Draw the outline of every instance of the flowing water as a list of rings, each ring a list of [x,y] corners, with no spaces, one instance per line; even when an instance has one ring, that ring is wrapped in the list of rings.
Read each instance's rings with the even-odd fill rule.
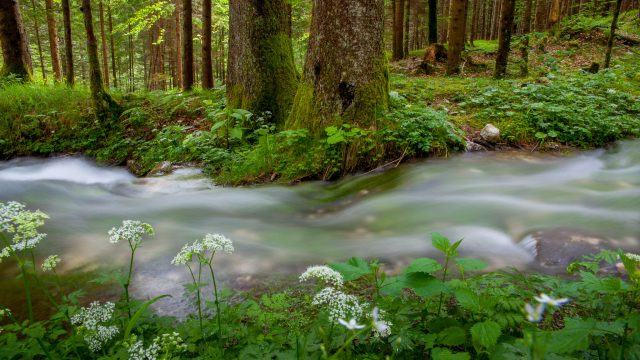
[[[125,266],[128,254],[126,244],[109,244],[107,231],[125,219],[134,219],[152,223],[157,233],[136,255],[135,295],[146,298],[161,293],[179,293],[188,273],[171,265],[170,261],[183,244],[202,237],[207,233],[223,233],[234,241],[236,253],[218,257],[216,266],[223,279],[229,280],[240,275],[260,275],[298,270],[305,265],[360,256],[400,263],[414,257],[434,255],[429,239],[430,232],[440,232],[452,238],[465,238],[460,250],[463,255],[486,259],[493,267],[508,266],[526,268],[534,259],[534,255],[518,242],[535,231],[563,227],[571,227],[614,239],[628,249],[638,249],[640,241],[640,140],[619,143],[611,149],[561,156],[521,153],[473,153],[401,166],[390,171],[351,177],[335,183],[314,182],[293,186],[272,185],[240,188],[218,187],[196,169],[181,169],[168,176],[138,179],[122,168],[103,168],[84,158],[20,159],[0,163],[0,201],[21,201],[31,209],[40,209],[52,217],[42,230],[49,235],[38,249],[40,255],[60,254],[62,271],[84,271],[109,266]]]

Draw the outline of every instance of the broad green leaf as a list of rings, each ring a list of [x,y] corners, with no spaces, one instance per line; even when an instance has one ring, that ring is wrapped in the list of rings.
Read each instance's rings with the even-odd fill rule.
[[[491,320],[488,320],[483,322],[477,323],[471,327],[470,331],[472,339],[473,344],[476,349],[482,348],[486,349],[490,349],[495,346],[499,337],[501,333],[501,329],[499,325],[495,322]]]
[[[346,262],[338,262],[330,263],[329,266],[342,274],[344,280],[349,281],[355,280],[365,275],[372,273],[372,270],[367,262],[363,258],[357,257],[353,257]]]
[[[406,268],[404,272],[407,273],[412,273],[421,272],[430,274],[438,271],[442,269],[442,266],[435,260],[428,258],[420,258],[412,261]]]
[[[468,310],[473,311],[478,311],[481,309],[480,305],[480,301],[478,295],[468,289],[462,288],[454,290],[454,294],[457,300],[461,306]]]
[[[443,253],[444,254],[446,254],[451,246],[451,245],[449,241],[446,237],[439,233],[433,233],[431,234],[432,246]]]
[[[124,333],[124,339],[128,340],[130,334],[137,322],[142,315],[149,307],[151,305],[162,298],[171,297],[171,295],[165,294],[156,297],[144,303],[136,312],[131,318],[128,323]]]
[[[468,258],[457,258],[453,260],[466,271],[473,271],[482,270],[486,268],[487,267],[487,263],[483,261],[478,259]]]
[[[589,345],[589,336],[596,326],[596,321],[592,319],[588,320],[574,319],[570,318],[565,320],[565,326],[562,330],[551,332],[549,334],[547,348],[548,351],[562,354],[563,353],[571,353],[580,350],[586,350]]]
[[[411,289],[418,295],[422,297],[427,297],[439,294],[446,289],[445,288],[442,282],[429,274],[420,272],[405,274],[395,277],[388,278],[381,289],[381,292],[386,295],[394,296],[398,296],[402,295],[404,289]]]
[[[436,343],[439,344],[451,346],[455,346],[464,344],[466,339],[466,335],[465,330],[461,327],[451,327],[439,332],[437,338]]]
[[[431,353],[431,359],[436,360],[470,360],[470,356],[468,352],[452,353],[449,349],[443,348],[434,348]]]

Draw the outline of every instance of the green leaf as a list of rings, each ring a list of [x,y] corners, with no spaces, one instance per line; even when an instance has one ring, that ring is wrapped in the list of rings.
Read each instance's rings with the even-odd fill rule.
[[[367,262],[363,258],[357,257],[353,257],[346,262],[338,262],[330,263],[329,266],[342,274],[344,280],[349,281],[355,280],[365,275],[372,273],[372,270]]]
[[[485,269],[487,267],[487,263],[483,261],[478,259],[468,258],[457,258],[453,260],[458,264],[458,265],[464,269],[464,271],[476,271]]]
[[[445,290],[444,284],[433,276],[426,273],[417,272],[415,273],[405,274],[395,277],[388,278],[381,288],[381,292],[386,295],[394,296],[396,297],[402,295],[404,289],[412,289],[418,296],[425,297],[436,295]]]
[[[464,329],[460,327],[450,327],[438,333],[436,342],[439,344],[451,346],[455,346],[464,344],[466,339],[466,334]]]
[[[431,358],[434,360],[470,360],[470,355],[466,352],[456,353],[452,353],[449,349],[443,348],[434,348],[431,353]]]
[[[136,312],[131,318],[128,323],[124,333],[124,339],[128,339],[131,332],[134,327],[139,319],[142,315],[149,307],[151,305],[162,298],[171,297],[171,295],[165,294],[156,297],[144,303]]]
[[[483,322],[477,323],[471,327],[470,331],[472,339],[473,344],[476,349],[482,348],[486,349],[490,349],[496,345],[501,333],[501,329],[499,325],[495,322],[491,320],[488,320]]]
[[[481,309],[479,297],[475,293],[468,289],[465,288],[455,289],[454,294],[457,300],[463,308],[472,311],[480,311]]]
[[[442,270],[442,266],[435,260],[428,258],[419,258],[414,260],[408,265],[404,271],[406,273],[414,273],[419,272],[428,273],[430,274]]]
[[[565,327],[561,330],[549,333],[547,347],[548,351],[558,353],[571,353],[580,350],[586,350],[589,346],[589,336],[596,326],[596,321],[592,319],[588,320],[583,320],[570,318],[565,320]]]
[[[450,242],[449,242],[448,238],[439,233],[434,233],[431,234],[431,236],[432,246],[444,254],[447,254],[451,246]]]

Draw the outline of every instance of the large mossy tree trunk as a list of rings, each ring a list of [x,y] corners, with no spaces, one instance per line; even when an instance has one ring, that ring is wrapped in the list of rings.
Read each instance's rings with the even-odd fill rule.
[[[501,79],[506,76],[507,66],[510,49],[510,44],[514,20],[515,0],[503,0],[503,4],[501,16],[501,22],[499,36],[499,44],[496,61],[494,76],[497,79]]]
[[[93,26],[93,18],[91,8],[91,0],[82,0],[82,10],[87,39],[87,52],[89,63],[89,73],[90,87],[96,118],[101,121],[108,119],[118,108],[116,103],[106,91],[102,80],[101,71],[98,55],[98,48]]]
[[[467,0],[451,0],[449,14],[448,37],[447,67],[446,72],[449,75],[460,73],[461,57],[464,47],[466,28],[466,6]]]
[[[240,108],[259,114],[270,112],[272,121],[281,128],[284,124],[293,101],[299,81],[299,77],[295,68],[290,31],[290,8],[287,0],[231,0],[229,18],[230,29],[228,57],[227,98],[227,107],[231,109]]]
[[[349,123],[364,129],[375,129],[377,117],[380,111],[386,110],[388,105],[388,70],[384,50],[384,0],[353,0],[346,2],[339,0],[324,0],[314,2],[308,52],[304,67],[303,78],[297,92],[292,110],[287,123],[289,129],[309,128],[316,134],[328,126]]]
[[[71,24],[71,20],[70,7],[69,0],[62,0],[62,6],[64,23],[65,43],[65,55],[66,77],[66,82],[68,86],[73,86],[75,81],[74,69],[73,56],[73,46]]]
[[[28,45],[28,41],[20,11],[20,6],[18,0],[0,0],[0,44],[2,48],[3,60],[3,65],[0,71],[0,77],[4,77],[9,75],[13,75],[21,78],[23,82],[28,82],[32,81],[32,67],[31,58]]]

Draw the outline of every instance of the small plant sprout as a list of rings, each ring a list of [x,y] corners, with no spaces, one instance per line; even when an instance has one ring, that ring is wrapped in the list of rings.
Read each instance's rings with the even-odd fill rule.
[[[365,328],[367,326],[358,324],[355,318],[352,318],[348,321],[347,321],[343,319],[338,319],[339,324],[343,325],[346,328],[351,331],[358,330]]]
[[[131,318],[131,313],[129,289],[133,272],[135,251],[142,245],[142,240],[144,236],[154,236],[154,228],[150,225],[139,221],[129,220],[124,220],[121,226],[117,228],[115,227],[108,231],[109,239],[111,243],[115,244],[121,241],[127,241],[130,249],[131,253],[127,278],[120,284],[124,287],[126,305],[129,318]]]
[[[60,257],[57,255],[51,255],[45,259],[42,264],[42,269],[44,272],[53,271],[55,272],[55,269],[60,261],[61,261]]]
[[[97,353],[119,333],[118,327],[114,325],[110,325],[115,308],[115,304],[111,302],[101,303],[96,301],[91,303],[88,308],[82,308],[79,313],[71,317],[71,323],[76,326],[78,333],[83,336],[90,350]]]
[[[316,280],[326,286],[341,287],[344,282],[342,275],[338,272],[327,266],[321,265],[314,266],[308,267],[306,271],[300,275],[299,280],[301,282],[312,280]]]
[[[541,304],[546,305],[550,305],[555,307],[559,307],[569,302],[570,300],[566,298],[556,299],[553,298],[543,293],[541,293],[539,297],[534,297],[536,301],[537,301]]]

